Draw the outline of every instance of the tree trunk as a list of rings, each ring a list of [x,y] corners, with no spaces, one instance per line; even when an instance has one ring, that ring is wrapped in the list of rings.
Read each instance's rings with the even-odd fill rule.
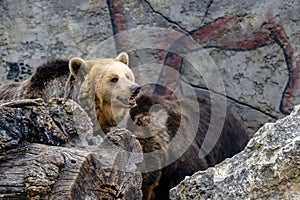
[[[109,133],[105,139],[92,137],[92,125],[86,113],[73,101],[56,100],[46,103],[39,100],[24,100],[4,103],[0,107],[0,199],[7,199],[127,199],[142,199],[141,186],[142,180],[140,172],[136,172],[136,163],[142,162],[142,151],[139,143],[128,130],[122,129]]]

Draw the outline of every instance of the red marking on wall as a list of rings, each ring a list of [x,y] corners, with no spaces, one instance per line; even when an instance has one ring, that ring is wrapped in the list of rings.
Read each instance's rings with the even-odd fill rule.
[[[153,94],[163,96],[170,96],[173,94],[179,83],[181,73],[182,62],[183,60],[181,56],[174,54],[170,52],[167,55],[164,62],[164,65],[158,79],[157,85],[159,85],[154,88]]]
[[[107,0],[107,4],[109,9],[112,26],[117,52],[118,53],[123,52],[121,51],[126,51],[128,43],[130,46],[130,42],[126,36],[126,35],[118,34],[123,32],[124,31],[128,30],[127,22],[125,16],[126,15],[122,1],[123,0]],[[136,61],[134,57],[130,52],[126,52],[129,54],[130,60],[130,64],[129,62],[130,67],[136,66]]]
[[[208,24],[192,32],[192,37],[204,47],[213,47],[227,49],[240,50],[244,51],[249,50],[270,44],[270,43],[274,42],[269,35],[269,31],[264,29],[252,30],[245,30],[247,29],[252,29],[248,27],[243,27],[242,23],[246,23],[247,19],[245,16],[232,16],[225,18],[220,18],[215,21]]]
[[[123,8],[122,1],[120,0],[107,0],[108,8],[109,6],[110,15],[112,23],[113,29],[113,34],[115,35],[123,31],[127,30],[127,25],[125,17],[124,9]]]
[[[191,36],[205,48],[218,48],[226,50],[245,51],[253,50],[271,44],[278,44],[281,48],[285,57],[286,62],[289,73],[289,79],[281,99],[280,110],[283,114],[287,114],[291,112],[295,103],[296,97],[295,97],[297,89],[300,88],[300,61],[295,62],[294,54],[294,50],[286,35],[284,30],[280,24],[276,23],[272,20],[262,23],[262,25],[256,29],[252,29],[243,30],[243,26],[238,23],[244,23],[252,19],[245,16],[232,16],[225,18],[221,18],[202,27],[191,32]],[[172,58],[172,54],[166,57],[170,60],[174,59],[175,62],[165,62],[165,64],[176,70],[181,69],[182,60],[177,57]],[[166,84],[173,80],[163,75],[168,73],[163,71],[159,77],[158,84]],[[159,88],[154,90],[154,94],[165,95],[171,95],[167,93]],[[169,85],[171,86],[175,85],[174,83]],[[163,80],[168,79],[170,80]]]
[[[285,58],[289,73],[289,80],[287,84],[283,95],[281,100],[281,104],[280,106],[281,112],[287,114],[291,112],[295,103],[296,97],[295,97],[297,89],[300,88],[300,60],[296,61],[294,55],[294,49],[288,39],[281,25],[279,25],[271,21],[271,23],[270,24],[274,39],[278,45],[282,48]]]

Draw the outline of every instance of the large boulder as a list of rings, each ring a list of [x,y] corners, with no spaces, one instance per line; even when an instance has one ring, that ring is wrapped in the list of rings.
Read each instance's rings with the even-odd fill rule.
[[[171,199],[263,199],[300,199],[300,106],[297,106],[289,116],[279,120],[275,123],[268,123],[259,130],[248,144],[244,151],[216,166],[205,171],[201,171],[196,173],[190,177],[188,177],[177,186],[170,191]]]

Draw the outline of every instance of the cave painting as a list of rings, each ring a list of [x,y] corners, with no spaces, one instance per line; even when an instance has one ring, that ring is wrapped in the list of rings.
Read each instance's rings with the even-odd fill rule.
[[[279,109],[283,114],[287,114],[291,112],[295,104],[297,92],[300,88],[300,61],[294,57],[294,49],[289,40],[281,23],[275,18],[268,14],[264,17],[258,16],[251,14],[247,14],[243,15],[232,15],[221,17],[188,33],[187,37],[191,37],[201,45],[204,49],[213,48],[218,48],[223,50],[240,51],[249,51],[270,45],[279,45],[284,56],[289,75],[285,88],[282,95]],[[119,0],[114,1],[108,0],[113,28],[113,33],[116,34],[121,32],[127,29],[126,21],[122,7],[122,2]],[[180,72],[182,69],[183,58],[178,55],[171,52],[168,52],[164,59],[164,65],[168,66]],[[180,77],[166,76],[171,68],[163,67],[157,82],[158,85],[168,85],[169,88],[174,88]],[[156,87],[153,92],[158,95],[170,95],[171,90],[160,87]],[[116,40],[116,44],[119,45],[119,49],[122,49],[122,42]],[[178,44],[176,48],[181,47]],[[175,43],[179,41],[174,41]]]

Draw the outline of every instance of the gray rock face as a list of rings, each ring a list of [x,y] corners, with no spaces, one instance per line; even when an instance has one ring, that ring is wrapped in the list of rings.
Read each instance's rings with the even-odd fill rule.
[[[109,16],[109,12],[106,4],[99,1],[80,1],[76,0],[68,1],[21,1],[17,0],[9,1],[0,1],[0,18],[1,22],[0,27],[0,47],[1,53],[0,66],[0,81],[5,83],[9,81],[21,81],[27,78],[34,70],[39,65],[50,59],[63,58],[70,59],[71,57],[88,55],[92,57],[99,57],[100,53],[97,55],[91,55],[90,50],[96,47],[103,39],[112,35],[112,29]]]
[[[205,171],[195,173],[192,177],[188,177],[177,186],[170,191],[171,199],[226,199],[300,199],[300,106],[294,108],[294,110],[290,115],[273,123],[267,124],[258,131],[249,143],[244,151],[216,166]]]

